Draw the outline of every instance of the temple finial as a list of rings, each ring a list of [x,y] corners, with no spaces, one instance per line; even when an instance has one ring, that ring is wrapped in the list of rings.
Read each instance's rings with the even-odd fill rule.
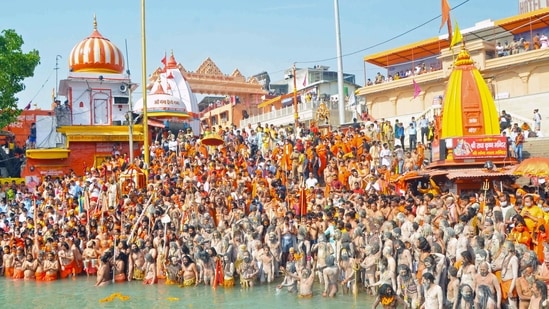
[[[97,30],[97,22],[96,15],[94,12],[93,23],[94,30]]]

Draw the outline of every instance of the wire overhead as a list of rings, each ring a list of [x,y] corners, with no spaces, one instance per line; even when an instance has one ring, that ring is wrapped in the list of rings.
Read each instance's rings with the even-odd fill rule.
[[[365,48],[348,53],[342,55],[341,58],[357,54],[374,48],[392,41],[418,29],[442,17],[442,13],[436,16],[410,29],[406,31],[396,35],[383,41],[367,47]],[[298,61],[295,63],[305,64],[312,63],[316,63],[330,61],[338,59],[338,57],[332,57],[328,58],[316,60],[304,61]],[[450,9],[452,10],[456,9],[470,1],[471,0],[466,0]]]

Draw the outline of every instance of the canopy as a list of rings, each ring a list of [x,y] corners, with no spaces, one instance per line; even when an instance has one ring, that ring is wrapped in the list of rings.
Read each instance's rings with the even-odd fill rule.
[[[536,158],[529,158],[520,163],[516,168],[513,174],[518,175],[532,177],[544,177],[549,176],[549,158],[544,158],[538,157]]]
[[[549,8],[542,9],[514,16],[497,21],[495,24],[509,31],[514,34],[522,33],[528,31],[532,31],[537,30],[543,28],[549,27]]]
[[[433,37],[425,40],[413,43],[400,47],[368,56],[364,58],[364,61],[382,67],[388,67],[397,64],[414,61],[414,60],[423,59],[430,56],[439,56],[441,50],[450,46],[448,40],[437,37]]]

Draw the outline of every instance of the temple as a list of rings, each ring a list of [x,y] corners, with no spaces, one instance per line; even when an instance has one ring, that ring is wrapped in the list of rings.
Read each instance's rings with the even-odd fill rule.
[[[44,116],[37,123],[37,138],[36,147],[26,150],[27,161],[22,173],[23,175],[41,177],[45,175],[60,176],[72,169],[79,173],[96,166],[115,153],[129,154],[129,132],[127,122],[130,111],[131,92],[135,87],[126,71],[124,55],[117,46],[99,32],[95,17],[91,34],[73,47],[68,57],[69,75],[59,83],[59,95],[67,99],[63,102],[56,96],[50,116]],[[135,124],[133,140],[139,142],[143,140],[143,127]],[[137,149],[137,142],[133,148]]]

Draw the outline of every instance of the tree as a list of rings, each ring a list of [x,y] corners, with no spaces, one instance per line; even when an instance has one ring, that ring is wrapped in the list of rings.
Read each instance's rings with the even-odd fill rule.
[[[18,99],[15,95],[26,88],[22,81],[26,78],[33,76],[35,68],[40,62],[40,56],[36,49],[24,54],[21,48],[24,42],[21,36],[16,33],[14,29],[3,30],[0,34],[0,129],[16,121],[17,117],[21,112],[17,105]]]

